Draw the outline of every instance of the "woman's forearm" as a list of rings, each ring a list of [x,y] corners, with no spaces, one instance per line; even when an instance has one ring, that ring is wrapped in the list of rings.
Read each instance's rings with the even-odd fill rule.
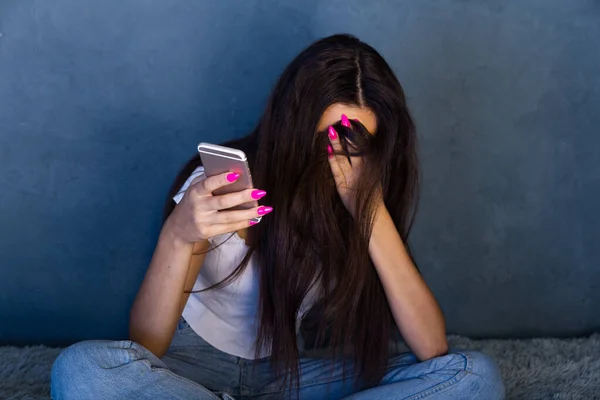
[[[369,245],[370,254],[383,286],[395,321],[406,343],[420,360],[424,360],[447,353],[448,348],[446,339],[445,322],[439,306],[432,293],[417,270],[407,252],[403,242],[386,208],[382,205],[378,210],[375,219]]]
[[[169,221],[167,220],[160,234],[156,248],[142,284],[131,309],[129,330],[131,339],[141,344],[159,357],[165,353],[169,346],[184,305],[189,295],[184,293],[190,282],[195,280],[205,255],[193,256],[194,244],[181,241],[169,228]]]

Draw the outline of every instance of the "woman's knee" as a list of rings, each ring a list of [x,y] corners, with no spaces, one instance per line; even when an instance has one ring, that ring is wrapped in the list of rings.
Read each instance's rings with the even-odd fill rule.
[[[109,370],[125,363],[131,356],[132,341],[84,341],[73,345],[61,352],[53,364],[51,375],[51,388],[53,399],[86,398],[80,391],[91,392],[105,385],[104,379],[105,371]]]
[[[460,352],[466,359],[465,371],[469,373],[470,381],[473,381],[480,390],[481,396],[478,398],[487,399],[505,399],[505,389],[502,377],[498,366],[492,357],[480,352],[474,351],[464,351]]]
[[[132,342],[128,341],[84,341],[72,345],[60,353],[54,363],[53,368],[58,373],[64,372],[70,374],[85,370],[100,368],[100,369],[113,368],[122,363],[128,356],[127,352],[132,347]]]

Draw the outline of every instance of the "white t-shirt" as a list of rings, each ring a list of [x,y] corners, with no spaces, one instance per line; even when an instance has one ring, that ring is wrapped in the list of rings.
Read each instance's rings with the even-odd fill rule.
[[[243,273],[230,284],[222,288],[191,294],[183,311],[183,316],[193,330],[201,337],[215,348],[232,355],[248,359],[255,359],[255,344],[258,326],[256,317],[258,312],[259,292],[258,271],[254,254]],[[223,243],[207,253],[194,286],[193,291],[201,290],[221,281],[226,277],[238,266],[248,250],[244,240],[235,234],[228,240],[230,233],[210,238],[211,248]],[[173,199],[176,203],[180,202],[193,179],[204,176],[204,167],[198,167],[187,180]],[[309,309],[313,302],[316,291],[316,284],[305,299],[299,313],[300,317]],[[259,357],[270,356],[270,349],[265,349]]]

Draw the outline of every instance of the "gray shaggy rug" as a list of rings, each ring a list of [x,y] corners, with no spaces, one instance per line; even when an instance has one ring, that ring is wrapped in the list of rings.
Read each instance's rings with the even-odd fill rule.
[[[508,399],[534,400],[539,399],[600,399],[600,334],[595,334],[588,338],[574,339],[483,340],[471,340],[463,337],[453,336],[449,337],[449,345],[454,348],[479,350],[493,357],[498,363],[506,384]],[[0,347],[0,399],[12,400],[49,399],[49,378],[52,363],[61,349],[34,346],[25,348]]]

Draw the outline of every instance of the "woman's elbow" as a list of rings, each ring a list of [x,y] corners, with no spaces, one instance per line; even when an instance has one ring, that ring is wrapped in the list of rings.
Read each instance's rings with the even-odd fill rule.
[[[160,358],[165,355],[171,342],[161,338],[155,334],[154,335],[144,331],[138,327],[130,324],[129,331],[129,338],[130,340],[139,344],[151,352],[155,355]]]
[[[425,361],[434,358],[443,356],[447,354],[449,349],[447,340],[444,338],[431,343],[430,343],[425,346],[414,351],[417,358],[421,361]]]

